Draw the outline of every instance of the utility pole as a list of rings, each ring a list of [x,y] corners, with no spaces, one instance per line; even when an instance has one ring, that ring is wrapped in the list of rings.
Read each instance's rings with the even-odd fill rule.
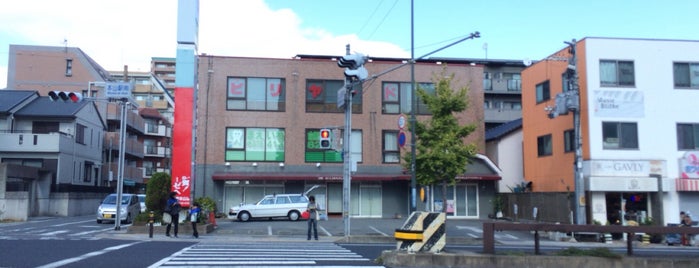
[[[556,97],[554,107],[546,107],[546,111],[548,112],[548,116],[552,119],[560,115],[566,115],[570,110],[573,114],[575,155],[574,165],[574,181],[575,189],[574,193],[575,221],[576,224],[585,224],[586,220],[585,202],[585,187],[582,169],[583,160],[582,157],[582,145],[580,119],[580,98],[577,67],[576,44],[576,40],[574,39],[570,42],[564,42],[569,46],[568,51],[570,56],[566,59],[568,63],[566,71],[566,76],[569,90],[565,92],[559,93]]]

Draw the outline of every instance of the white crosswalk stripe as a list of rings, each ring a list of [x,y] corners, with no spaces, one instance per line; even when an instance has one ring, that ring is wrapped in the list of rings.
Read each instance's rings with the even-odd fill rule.
[[[266,266],[277,267],[298,267],[302,266],[323,267],[362,267],[367,268],[378,267],[370,260],[332,243],[322,243],[274,242],[273,244],[265,243],[221,244],[198,244],[179,252],[150,267],[208,267],[217,266],[228,267],[239,266],[262,267]]]

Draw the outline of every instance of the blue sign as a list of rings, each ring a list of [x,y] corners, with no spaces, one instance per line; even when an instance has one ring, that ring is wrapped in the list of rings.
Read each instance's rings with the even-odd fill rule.
[[[406,137],[405,132],[401,131],[400,133],[399,131],[398,140],[399,146],[404,147],[406,142]]]
[[[121,82],[123,83],[107,83],[105,87],[105,96],[109,98],[129,98],[131,95],[132,87],[133,87],[131,83],[125,82]]]

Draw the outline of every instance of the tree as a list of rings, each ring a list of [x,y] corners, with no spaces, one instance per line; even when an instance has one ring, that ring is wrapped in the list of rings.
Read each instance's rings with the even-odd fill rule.
[[[451,83],[454,78],[454,74],[446,75],[446,68],[439,75],[433,79],[435,83],[435,94],[430,94],[420,87],[416,92],[433,116],[423,122],[415,121],[416,150],[415,173],[417,182],[421,185],[432,185],[442,182],[442,196],[443,204],[442,211],[446,212],[447,189],[448,185],[453,185],[456,181],[456,176],[466,172],[466,166],[477,153],[477,146],[473,144],[465,144],[464,139],[477,128],[475,123],[460,126],[455,114],[467,109],[469,104],[468,97],[469,87],[460,88],[456,91],[452,90]],[[404,157],[404,166],[409,169],[411,161],[411,155],[407,153]]]
[[[169,174],[161,172],[153,174],[149,180],[146,187],[146,207],[156,212],[157,215],[161,214],[162,210],[166,205],[167,199],[169,195],[171,187],[171,178]]]

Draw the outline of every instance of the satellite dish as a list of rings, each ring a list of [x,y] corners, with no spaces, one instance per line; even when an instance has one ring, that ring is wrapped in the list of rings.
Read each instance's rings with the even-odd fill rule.
[[[526,58],[522,61],[524,65],[528,67],[529,66],[532,64],[532,60],[528,58]]]

